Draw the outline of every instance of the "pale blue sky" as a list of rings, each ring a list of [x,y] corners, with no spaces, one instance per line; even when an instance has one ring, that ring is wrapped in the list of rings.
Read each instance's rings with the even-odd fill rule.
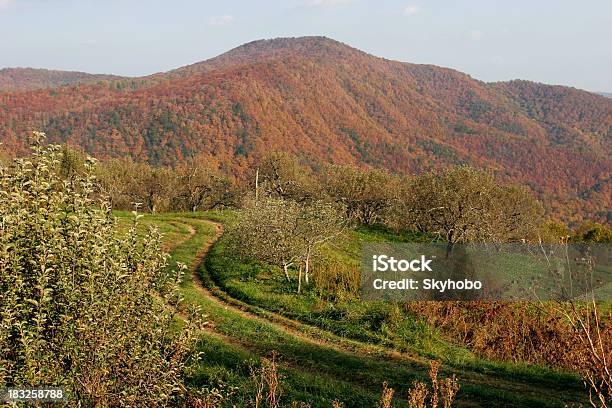
[[[612,0],[404,0],[288,0],[284,1],[248,0],[237,1],[153,0],[0,0],[0,67],[26,66],[136,76],[167,70],[209,58],[248,41],[265,38],[311,35],[325,35],[378,56],[415,63],[426,63],[455,68],[485,81],[506,80],[518,78],[548,83],[568,85],[594,91],[612,91]]]

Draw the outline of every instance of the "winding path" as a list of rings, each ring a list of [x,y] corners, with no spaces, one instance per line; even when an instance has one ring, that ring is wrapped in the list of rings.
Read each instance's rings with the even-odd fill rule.
[[[210,288],[204,284],[201,273],[206,273],[204,262],[211,247],[223,235],[223,226],[219,223],[204,219],[199,221],[213,225],[215,230],[214,237],[206,242],[200,250],[190,266],[194,287],[200,295],[224,309],[234,312],[243,318],[271,326],[276,330],[294,338],[305,344],[355,356],[364,359],[383,360],[408,370],[416,371],[420,375],[426,372],[428,363],[427,359],[377,345],[369,344],[337,336],[323,330],[252,305],[247,304],[234,298],[213,284]],[[464,369],[445,367],[445,374],[455,374],[463,385],[485,386],[513,395],[517,398],[524,395],[538,397],[551,393],[551,406],[557,405],[553,401],[560,402],[559,395],[565,391],[550,384],[539,384],[519,379],[515,381]],[[262,356],[262,351],[243,339],[238,339],[216,329],[214,321],[206,329],[207,333],[222,341],[252,352]],[[198,233],[192,224],[193,220],[186,218],[178,218],[172,222],[182,224],[188,232],[186,237],[174,243],[173,247],[176,248],[192,239]],[[283,363],[296,369],[307,370],[299,361],[292,361],[292,355],[283,355]],[[354,378],[339,380],[357,383],[363,387],[379,390],[381,384],[365,384]],[[490,403],[483,405],[475,401],[463,401],[460,406],[489,406]],[[572,397],[582,395],[571,391]],[[324,378],[325,373],[315,372]]]

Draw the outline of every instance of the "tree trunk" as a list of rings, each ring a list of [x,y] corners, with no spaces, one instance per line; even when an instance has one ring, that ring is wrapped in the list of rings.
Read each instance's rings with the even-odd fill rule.
[[[288,272],[288,268],[290,264],[284,264],[283,267],[285,276],[288,282],[290,282],[290,278]]]
[[[449,259],[449,258],[452,253],[455,242],[454,241],[454,235],[455,230],[451,229],[447,232],[446,237],[447,241],[445,259]]]
[[[454,245],[454,242],[450,241],[447,242],[446,250],[446,254],[445,258],[448,259],[452,253]]]
[[[259,201],[258,200],[258,194],[259,176],[259,169],[258,167],[256,171],[255,182],[255,202]]]
[[[310,256],[310,250],[307,254],[305,262],[305,281],[306,285],[309,285],[309,274]]]
[[[302,273],[302,266],[300,265],[298,273],[298,286],[297,293],[299,294],[301,291]]]

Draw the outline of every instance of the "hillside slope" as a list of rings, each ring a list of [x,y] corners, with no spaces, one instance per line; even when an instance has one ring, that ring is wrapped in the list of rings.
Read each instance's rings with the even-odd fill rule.
[[[410,173],[464,163],[493,170],[503,178],[527,184],[544,200],[551,213],[574,222],[585,217],[610,222],[610,159],[612,127],[612,99],[566,87],[554,87],[522,81],[488,84],[451,69],[391,61],[373,56],[322,36],[251,42],[210,60],[149,77],[47,90],[0,93],[0,138],[12,152],[24,151],[24,131],[42,128],[53,142],[73,143],[102,158],[127,155],[150,163],[170,164],[198,152],[219,158],[229,172],[240,173],[267,150],[286,150],[318,160],[369,165]]]
[[[26,68],[5,68],[0,70],[0,91],[17,91],[32,90],[84,83],[95,83],[101,81],[107,81],[121,79],[122,77],[113,75],[95,74],[90,74],[82,72]]]

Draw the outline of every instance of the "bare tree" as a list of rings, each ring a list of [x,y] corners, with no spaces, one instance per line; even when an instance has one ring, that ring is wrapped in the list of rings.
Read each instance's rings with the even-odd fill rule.
[[[112,160],[100,164],[97,168],[97,175],[100,180],[102,192],[110,197],[113,208],[122,209],[131,209],[135,203],[142,203],[144,211],[155,212],[165,209],[167,205],[167,195],[171,188],[172,176],[172,169],[162,168],[156,168],[144,163],[135,163],[128,159]]]
[[[173,187],[169,194],[171,196],[170,201],[171,208],[174,210],[189,211],[208,210],[218,208],[223,208],[235,205],[237,200],[237,191],[232,182],[209,163],[204,156],[199,158],[195,158],[177,167],[174,173]]]
[[[290,281],[288,268],[298,262],[304,252],[304,243],[298,236],[298,224],[301,209],[300,205],[293,201],[270,198],[265,198],[258,201],[248,203],[242,211],[236,224],[229,232],[232,238],[232,246],[234,251],[245,258],[276,265],[282,268],[286,279]]]
[[[310,168],[301,164],[298,158],[283,152],[272,152],[263,158],[258,165],[256,172],[256,196],[262,194],[269,197],[293,200],[297,202],[306,202],[319,198],[321,194],[321,189],[315,176]]]

